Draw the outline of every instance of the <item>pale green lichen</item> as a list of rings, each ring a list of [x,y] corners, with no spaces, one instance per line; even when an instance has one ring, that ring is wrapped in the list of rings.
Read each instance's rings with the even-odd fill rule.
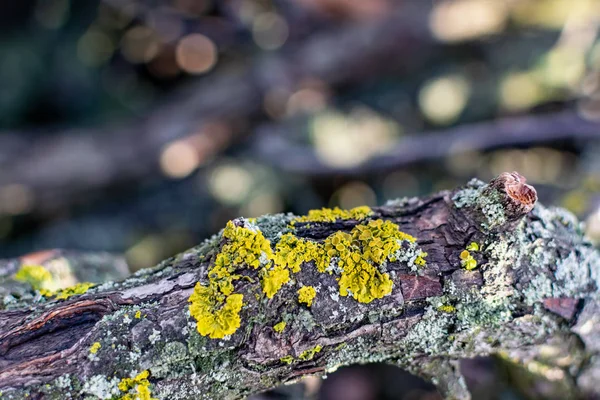
[[[506,216],[504,208],[501,202],[502,198],[500,192],[496,189],[485,190],[489,188],[481,181],[474,179],[469,182],[466,187],[456,192],[452,199],[456,208],[473,208],[479,211],[483,217],[483,221],[480,222],[481,227],[487,230],[491,230],[506,223]]]

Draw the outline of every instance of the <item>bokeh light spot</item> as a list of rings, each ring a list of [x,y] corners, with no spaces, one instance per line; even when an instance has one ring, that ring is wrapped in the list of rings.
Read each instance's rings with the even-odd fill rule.
[[[254,20],[252,31],[254,40],[258,46],[265,50],[274,50],[282,46],[288,38],[288,26],[286,21],[282,17],[277,14],[268,12],[258,15]]]
[[[499,32],[503,30],[507,20],[507,6],[504,1],[457,0],[440,2],[435,6],[430,18],[430,27],[436,37],[442,40],[453,42],[476,38],[481,36]]]
[[[224,204],[233,205],[239,204],[243,202],[247,196],[253,184],[253,178],[250,172],[240,165],[234,164],[224,164],[215,168],[209,176],[209,189],[213,196]]]
[[[543,89],[535,78],[531,73],[511,73],[502,80],[500,87],[500,103],[502,107],[508,110],[523,110],[531,107],[535,105],[542,99]]]
[[[135,26],[126,32],[122,40],[122,52],[124,57],[130,62],[135,64],[140,63],[145,63],[153,59],[158,54],[161,45],[158,38],[152,29],[144,26]]]
[[[284,208],[281,197],[277,193],[271,192],[262,192],[255,196],[242,208],[242,215],[249,217],[257,217],[266,214],[270,214],[282,212]]]
[[[174,178],[182,178],[187,176],[193,172],[197,168],[200,163],[200,159],[196,150],[192,144],[184,140],[179,140],[165,146],[160,157],[160,166],[165,175]]]
[[[394,121],[385,118],[373,111],[365,107],[357,107],[347,115],[339,112],[327,111],[316,115],[311,122],[311,136],[317,155],[323,163],[336,167],[350,167],[358,165],[377,155],[385,153],[394,145],[401,132],[400,126]]]
[[[370,186],[363,182],[359,181],[353,181],[345,184],[335,192],[332,198],[332,202],[344,209],[348,209],[364,205],[371,206],[375,206],[377,202],[376,194]]]
[[[178,42],[176,50],[176,60],[181,69],[190,74],[200,74],[205,73],[211,69],[217,62],[217,49],[215,45],[210,39],[203,35],[199,34],[191,34],[184,37]]]
[[[109,36],[100,30],[90,29],[79,39],[77,46],[77,54],[79,59],[86,65],[95,67],[106,63],[114,53],[115,47]]]
[[[463,77],[456,75],[449,75],[428,80],[420,90],[418,99],[420,108],[424,115],[432,122],[441,125],[446,125],[456,121],[460,116],[466,105],[470,94],[470,88],[469,84]]]
[[[21,184],[10,184],[0,188],[0,214],[15,215],[25,214],[31,210],[34,202],[34,195],[30,188]]]

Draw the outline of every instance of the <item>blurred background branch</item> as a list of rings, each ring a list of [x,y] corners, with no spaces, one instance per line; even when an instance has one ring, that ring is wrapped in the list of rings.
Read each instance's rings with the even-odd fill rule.
[[[11,257],[50,247],[124,253],[132,269],[148,266],[209,236],[230,218],[285,211],[301,212],[324,205],[350,207],[452,187],[474,175],[486,180],[502,171],[518,169],[540,188],[542,201],[562,204],[590,221],[590,232],[596,232],[600,169],[595,156],[598,140],[600,48],[597,38],[600,10],[593,0],[495,2],[484,0],[437,1],[279,0],[173,0],[160,4],[138,0],[76,3],[65,0],[27,1],[0,5],[1,37],[0,88],[0,256]]]

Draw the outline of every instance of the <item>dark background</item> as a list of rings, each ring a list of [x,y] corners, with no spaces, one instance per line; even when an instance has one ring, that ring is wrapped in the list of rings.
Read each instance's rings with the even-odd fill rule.
[[[280,212],[305,213],[308,209],[329,206],[375,205],[397,197],[420,195],[462,184],[472,177],[488,180],[500,172],[518,170],[537,188],[542,202],[566,207],[585,221],[590,238],[600,241],[600,45],[598,39],[600,2],[595,0],[366,0],[213,0],[129,1],[0,0],[0,258],[10,258],[42,249],[63,248],[124,254],[132,271],[152,265],[195,244],[218,231],[230,218]],[[356,394],[363,378],[384,388],[399,377],[382,366],[344,371]],[[347,398],[330,388],[338,381],[330,378],[322,389],[322,399]],[[524,393],[495,391],[489,398],[536,398]],[[389,395],[372,388],[373,398],[399,398],[398,391]]]

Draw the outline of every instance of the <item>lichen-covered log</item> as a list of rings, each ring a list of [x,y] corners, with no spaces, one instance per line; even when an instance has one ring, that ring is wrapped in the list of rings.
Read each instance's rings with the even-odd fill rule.
[[[153,269],[140,271],[122,282],[111,282],[90,288],[86,293],[32,291],[32,297],[10,298],[0,313],[0,387],[2,398],[65,399],[235,399],[313,374],[323,375],[349,363],[390,362],[432,380],[447,398],[471,398],[456,363],[460,358],[496,354],[561,385],[561,396],[591,399],[600,395],[595,381],[600,377],[600,254],[583,236],[579,222],[568,212],[536,205],[536,192],[518,173],[506,173],[487,184],[474,180],[454,191],[446,191],[424,198],[398,199],[376,208],[361,207],[351,210],[315,210],[305,216],[275,215],[231,221],[220,234]]]

